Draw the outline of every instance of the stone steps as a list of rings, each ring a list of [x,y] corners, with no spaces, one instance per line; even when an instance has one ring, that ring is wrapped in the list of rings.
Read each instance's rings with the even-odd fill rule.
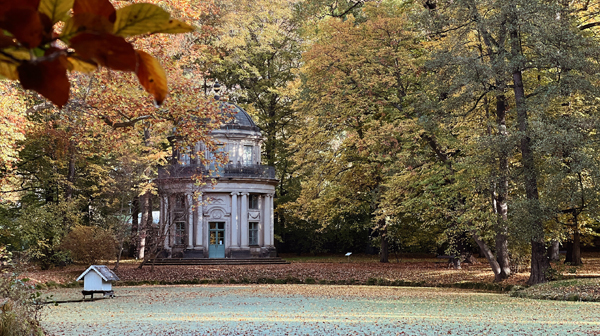
[[[199,258],[195,259],[189,258],[163,258],[155,259],[154,264],[157,265],[228,265],[251,265],[274,264],[290,264],[285,260],[278,257],[272,257],[270,258],[255,258],[243,259],[221,258]]]

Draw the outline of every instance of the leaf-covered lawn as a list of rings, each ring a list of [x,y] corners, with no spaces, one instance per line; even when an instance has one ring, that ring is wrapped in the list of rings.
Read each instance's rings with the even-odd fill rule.
[[[301,257],[286,265],[214,265],[192,266],[156,266],[153,272],[148,265],[140,270],[137,263],[129,261],[121,264],[117,273],[123,282],[141,282],[139,281],[173,283],[179,281],[208,280],[226,283],[262,283],[265,279],[276,280],[295,279],[302,283],[309,279],[317,283],[344,283],[367,284],[370,279],[381,279],[392,282],[397,281],[418,282],[428,286],[448,285],[464,282],[493,284],[494,277],[486,261],[480,257],[478,264],[463,264],[463,269],[457,270],[448,267],[445,260],[403,257],[398,264],[393,258],[389,264],[377,263],[377,256],[356,256],[351,258],[349,263],[343,256],[324,256],[320,257]],[[63,268],[55,268],[47,271],[33,270],[23,275],[34,284],[50,282],[65,283],[73,282],[89,265],[71,265]],[[567,272],[566,276],[600,277],[600,253],[586,253],[583,259],[584,265],[576,268],[576,275]],[[502,286],[513,285],[524,285],[529,277],[529,272],[515,274],[501,284]],[[112,262],[109,267],[113,267]]]
[[[451,289],[398,287],[291,285],[254,285],[200,286],[168,286],[120,287],[116,289],[117,298],[88,302],[68,303],[47,307],[42,324],[50,335],[308,335],[524,335],[600,335],[600,303],[542,301],[512,298],[503,294],[473,293]],[[59,300],[81,298],[80,289],[61,289],[50,292]]]
[[[279,279],[294,278],[304,281],[308,278],[314,279],[317,283],[321,281],[353,281],[357,283],[365,284],[369,278],[418,282],[424,282],[429,285],[450,284],[463,281],[476,282],[493,282],[493,275],[487,264],[465,265],[462,270],[455,270],[447,267],[446,262],[406,262],[385,264],[370,262],[337,263],[329,262],[303,262],[280,265],[213,265],[191,266],[156,266],[153,272],[148,266],[138,270],[137,264],[122,264],[117,272],[122,281],[161,281],[172,282],[184,280],[203,279],[215,280],[220,279],[226,283],[230,280],[256,282],[260,278]],[[55,269],[47,271],[34,271],[24,275],[36,283],[52,281],[63,283],[74,281],[87,267],[83,265],[72,265],[63,269]],[[528,274],[520,273],[508,280],[505,284],[522,284],[526,282]]]

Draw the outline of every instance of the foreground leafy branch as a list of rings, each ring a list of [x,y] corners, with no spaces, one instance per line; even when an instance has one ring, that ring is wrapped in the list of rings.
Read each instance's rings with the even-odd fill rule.
[[[74,71],[89,73],[102,66],[115,70],[134,72],[142,86],[154,97],[156,104],[160,105],[166,97],[168,90],[165,72],[157,60],[152,56],[141,50],[137,50],[125,38],[134,36],[161,33],[173,34],[190,32],[195,29],[186,23],[170,18],[170,14],[156,5],[144,3],[130,5],[116,10],[108,0],[0,0],[0,77],[19,81],[25,89],[34,90],[59,107],[63,107],[69,99],[70,83],[67,71]],[[63,26],[61,31],[54,30],[56,26]]]

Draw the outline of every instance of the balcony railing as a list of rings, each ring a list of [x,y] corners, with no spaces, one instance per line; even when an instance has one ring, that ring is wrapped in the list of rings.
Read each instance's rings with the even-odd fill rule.
[[[191,178],[192,176],[203,175],[212,177],[235,178],[252,178],[275,179],[275,170],[273,166],[259,165],[252,165],[230,164],[215,167],[214,164],[208,166],[194,164],[190,165],[184,165],[176,164],[164,167],[159,167],[158,174],[158,179],[177,178]]]

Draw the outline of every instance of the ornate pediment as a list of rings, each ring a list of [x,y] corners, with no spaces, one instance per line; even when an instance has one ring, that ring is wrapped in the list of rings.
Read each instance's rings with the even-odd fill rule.
[[[205,217],[206,216],[210,219],[221,219],[225,217],[226,215],[225,211],[223,209],[219,208],[214,208],[216,209],[212,209],[207,213],[205,213]]]

